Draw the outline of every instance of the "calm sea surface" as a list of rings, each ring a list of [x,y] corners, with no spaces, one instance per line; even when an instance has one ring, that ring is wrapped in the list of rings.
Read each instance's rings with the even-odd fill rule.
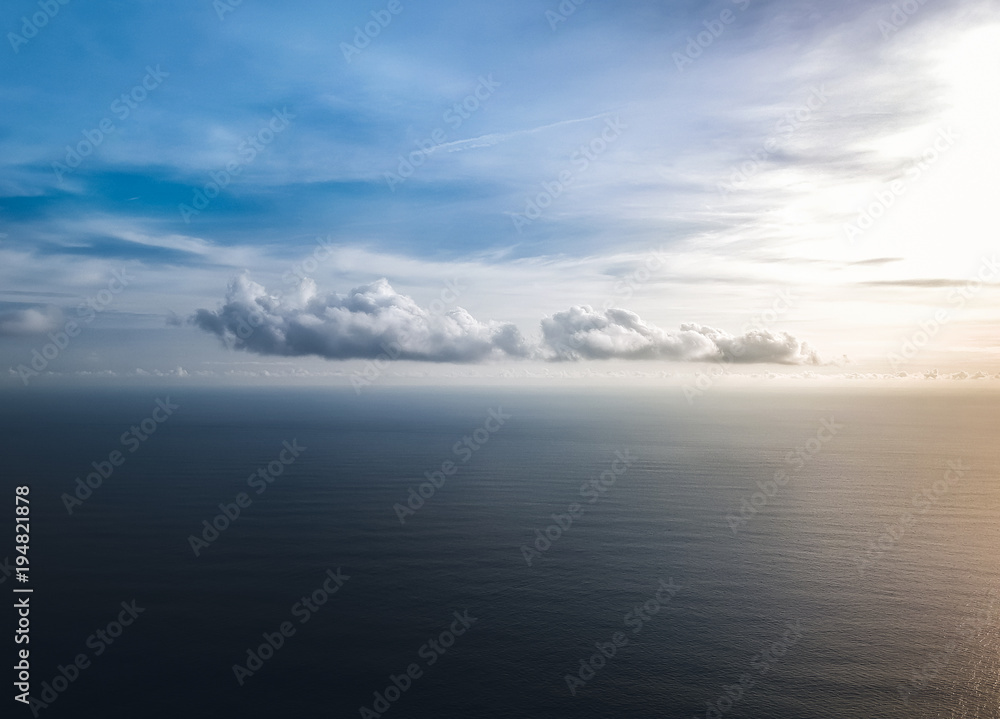
[[[678,390],[635,391],[383,390],[220,390],[11,391],[0,398],[4,491],[31,486],[31,695],[52,700],[38,715],[57,717],[517,717],[754,718],[1000,717],[1000,396],[976,392],[708,392],[689,405]],[[66,503],[95,463],[109,474],[84,500]],[[86,663],[70,680],[53,680],[82,653]],[[223,503],[240,515],[206,530]],[[280,648],[258,651],[267,633]],[[154,413],[157,398],[178,408]],[[14,558],[12,537],[0,555]],[[121,609],[134,600],[137,617]]]

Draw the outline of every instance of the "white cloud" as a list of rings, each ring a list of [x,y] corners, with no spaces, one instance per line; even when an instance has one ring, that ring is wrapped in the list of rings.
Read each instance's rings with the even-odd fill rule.
[[[545,346],[555,353],[554,359],[563,360],[596,359],[634,359],[641,360],[660,359],[678,361],[721,361],[742,363],[820,364],[819,356],[807,344],[784,332],[776,333],[766,330],[751,330],[740,336],[734,336],[715,328],[689,323],[682,324],[679,331],[668,331],[645,322],[635,313],[622,309],[609,309],[603,312],[597,311],[588,306],[577,306],[541,321]]]
[[[230,284],[225,303],[219,311],[198,310],[192,319],[196,325],[221,337],[228,346],[262,354],[291,356],[316,355],[329,359],[380,358],[441,362],[476,362],[508,356],[527,357],[530,350],[515,325],[496,322],[482,323],[460,308],[437,314],[421,307],[409,297],[399,294],[384,279],[353,289],[345,297],[334,294],[320,296],[313,281],[307,280],[300,285],[296,294],[288,296],[269,295],[264,287],[253,282],[245,272]]]
[[[666,331],[643,321],[637,314],[617,307],[599,313],[588,306],[577,306],[541,320],[542,342],[533,346],[513,323],[477,320],[463,308],[437,313],[421,307],[411,298],[395,291],[385,278],[353,289],[346,296],[318,294],[314,281],[307,280],[291,295],[271,294],[244,273],[231,282],[224,305],[216,311],[200,309],[192,317],[193,324],[220,337],[227,347],[268,355],[291,356],[314,355],[334,360],[385,358],[434,362],[468,363],[507,358],[571,361],[605,359],[688,361],[720,360],[739,363],[820,364],[819,356],[805,343],[788,334],[754,329],[738,337],[710,327],[684,323],[678,332]]]

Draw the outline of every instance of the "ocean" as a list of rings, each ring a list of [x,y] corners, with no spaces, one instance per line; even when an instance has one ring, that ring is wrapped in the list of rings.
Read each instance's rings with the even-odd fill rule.
[[[31,707],[16,707],[19,716],[84,717],[433,717],[554,719],[564,717],[752,718],[1000,717],[1000,419],[996,393],[962,389],[712,389],[689,402],[676,387],[645,390],[366,387],[360,397],[348,389],[212,389],[173,387],[6,392],[0,401],[6,492],[30,486],[30,581],[15,582],[13,539],[4,550],[3,589],[30,587],[30,645],[30,676]]]

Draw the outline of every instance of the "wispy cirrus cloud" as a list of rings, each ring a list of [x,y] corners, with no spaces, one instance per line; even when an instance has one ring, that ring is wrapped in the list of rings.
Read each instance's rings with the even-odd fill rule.
[[[608,117],[615,113],[607,112],[585,117],[560,121],[539,126],[534,128],[505,132],[490,133],[477,137],[457,140],[440,144],[427,151],[427,155],[441,150],[449,152],[455,152],[469,149],[490,147],[520,137],[532,135],[552,129]]]

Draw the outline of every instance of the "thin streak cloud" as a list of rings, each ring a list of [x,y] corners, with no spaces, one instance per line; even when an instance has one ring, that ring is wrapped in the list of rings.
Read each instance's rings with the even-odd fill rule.
[[[576,124],[592,120],[606,118],[612,116],[612,111],[586,117],[566,120],[548,124],[533,128],[503,133],[492,133],[473,138],[452,141],[438,145],[427,151],[427,155],[444,148],[448,152],[456,152],[468,149],[491,147],[515,138],[535,134],[549,129]]]

